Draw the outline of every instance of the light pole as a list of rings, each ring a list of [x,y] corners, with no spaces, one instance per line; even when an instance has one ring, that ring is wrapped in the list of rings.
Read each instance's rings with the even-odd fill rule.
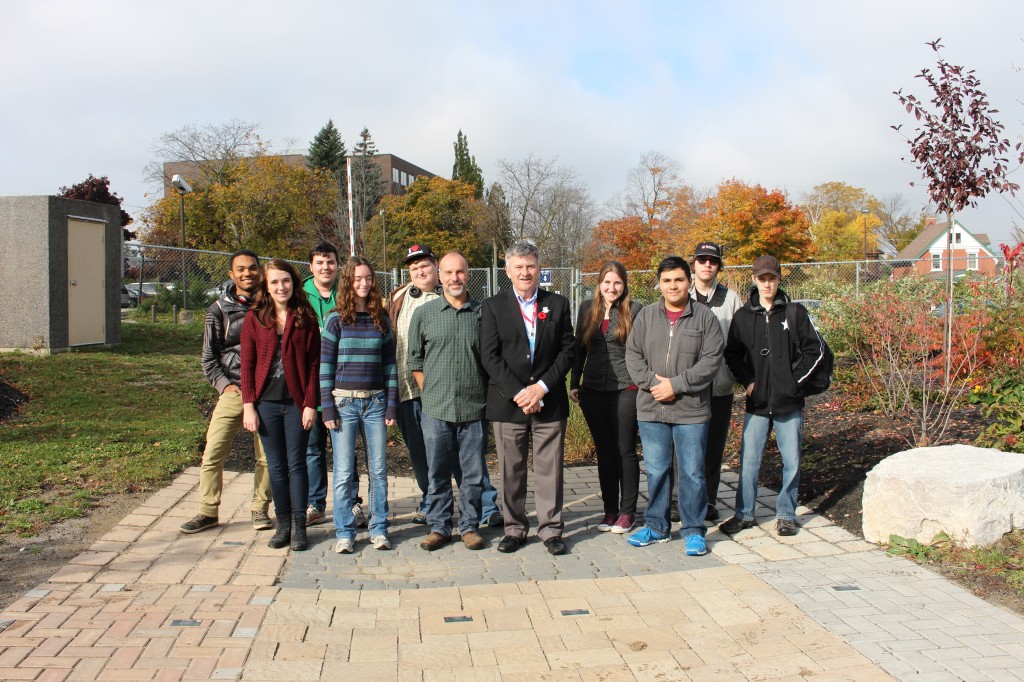
[[[192,192],[192,188],[181,175],[175,174],[172,178],[172,186],[179,192],[180,200],[181,250],[182,266],[181,281],[183,301],[182,310],[187,310],[186,262],[185,243],[185,224],[184,201],[184,195]]]
[[[387,272],[386,240],[386,219],[385,210],[381,209],[379,213],[382,219],[382,254],[383,264],[382,271]]]
[[[868,215],[870,215],[870,210],[867,208],[863,208],[859,210],[862,215],[864,223],[863,228],[863,258],[866,262],[868,258],[867,233],[868,229]]]

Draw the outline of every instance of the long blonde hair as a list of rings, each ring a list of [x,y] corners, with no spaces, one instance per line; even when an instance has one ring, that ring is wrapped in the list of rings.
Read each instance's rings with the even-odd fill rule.
[[[604,317],[604,302],[600,288],[601,283],[609,272],[615,272],[623,281],[623,294],[611,305],[619,311],[615,331],[615,338],[620,344],[625,345],[632,324],[631,303],[626,269],[622,263],[613,260],[605,263],[600,270],[598,277],[598,284],[595,288],[590,310],[583,322],[581,332],[582,345],[589,346],[594,334],[599,330]]]

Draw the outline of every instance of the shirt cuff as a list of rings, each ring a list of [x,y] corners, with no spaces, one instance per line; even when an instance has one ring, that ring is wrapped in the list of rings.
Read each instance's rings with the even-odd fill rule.
[[[541,386],[543,390],[545,395],[549,393],[549,389],[543,381],[544,380],[538,380],[537,384]]]

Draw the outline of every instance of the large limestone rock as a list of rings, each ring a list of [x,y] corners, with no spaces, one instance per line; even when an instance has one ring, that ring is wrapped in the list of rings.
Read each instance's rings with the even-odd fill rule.
[[[985,546],[994,543],[1013,528],[1024,528],[1024,455],[962,445],[912,449],[897,453],[883,460],[869,472],[865,482],[863,498],[863,533],[868,541],[887,543],[891,533],[927,544],[942,530],[957,542],[966,545]]]

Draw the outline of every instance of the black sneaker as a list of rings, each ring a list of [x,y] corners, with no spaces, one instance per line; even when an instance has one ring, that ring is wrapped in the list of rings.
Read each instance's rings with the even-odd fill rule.
[[[720,517],[720,512],[714,504],[708,504],[707,510],[705,518],[706,521],[717,521]]]
[[[786,519],[779,519],[776,524],[777,534],[780,536],[795,536],[798,532],[799,526],[794,520]]]
[[[184,523],[179,529],[181,533],[188,534],[194,534],[215,527],[219,525],[218,517],[214,516],[212,517],[199,514],[192,519]]]
[[[732,535],[746,529],[756,526],[756,522],[752,519],[743,519],[737,516],[735,516],[720,525],[719,530],[727,535]]]

